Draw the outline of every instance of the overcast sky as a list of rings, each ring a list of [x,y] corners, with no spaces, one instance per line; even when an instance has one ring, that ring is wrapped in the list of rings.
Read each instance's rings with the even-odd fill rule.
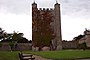
[[[34,0],[0,0],[0,27],[4,29],[2,30],[4,30],[9,33],[12,33],[14,31],[18,31],[24,33],[24,35],[27,39],[31,40],[32,38],[32,11],[31,7],[32,8],[31,4],[32,4]],[[58,0],[58,3],[62,4],[61,5],[61,14],[62,30],[62,39],[65,40],[71,40],[76,36],[80,34],[83,34],[83,30],[84,32],[85,28],[90,29],[90,0]],[[57,2],[54,0],[36,0],[36,4],[37,3],[39,8],[41,7],[45,7],[45,8],[47,7],[54,8],[54,4]]]

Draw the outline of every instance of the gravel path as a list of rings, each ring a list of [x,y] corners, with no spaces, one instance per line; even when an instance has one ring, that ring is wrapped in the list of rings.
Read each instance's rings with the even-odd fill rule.
[[[38,56],[34,55],[35,59],[36,60],[51,60],[53,59],[48,59]]]
[[[90,60],[90,59],[79,59],[82,60]]]
[[[38,56],[34,55],[35,59],[36,60],[53,60],[51,59],[47,59],[40,56]],[[80,60],[90,60],[90,59],[77,59]]]

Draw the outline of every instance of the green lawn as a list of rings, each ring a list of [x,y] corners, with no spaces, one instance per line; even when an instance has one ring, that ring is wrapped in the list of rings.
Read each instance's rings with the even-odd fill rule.
[[[33,54],[38,55],[43,57],[52,59],[57,60],[68,60],[80,58],[90,58],[90,51],[88,50],[84,51],[74,50],[70,51],[68,50],[65,50],[61,51],[55,51],[41,52],[30,52]]]
[[[19,60],[18,53],[19,52],[15,52],[5,51],[0,51],[0,60]]]
[[[43,57],[52,59],[57,60],[67,60],[65,59],[69,60],[79,58],[85,58],[90,57],[90,51],[88,50],[84,51],[74,50],[70,51],[68,50],[65,50],[61,51],[52,51],[42,52],[38,52],[24,51],[21,52],[25,53],[30,53],[41,56]],[[18,54],[20,52],[18,51],[11,52],[7,51],[0,51],[0,60],[19,60]]]

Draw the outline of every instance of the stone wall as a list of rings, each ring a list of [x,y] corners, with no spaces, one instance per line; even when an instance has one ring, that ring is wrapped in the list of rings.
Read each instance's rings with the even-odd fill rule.
[[[62,41],[62,45],[63,49],[76,49],[78,45],[78,42],[76,41]]]
[[[10,43],[0,43],[1,47],[0,45],[0,51],[10,51],[11,50],[9,44]]]
[[[85,40],[87,47],[90,47],[90,31],[86,33],[88,34],[85,35]]]
[[[16,47],[13,48],[13,50],[31,50],[32,48],[32,44],[28,43],[18,43]],[[10,51],[11,49],[9,45],[9,43],[1,43],[0,50],[1,51]]]
[[[87,47],[90,47],[90,30],[85,29],[84,33],[84,37],[83,37],[79,40],[79,44],[86,43]]]

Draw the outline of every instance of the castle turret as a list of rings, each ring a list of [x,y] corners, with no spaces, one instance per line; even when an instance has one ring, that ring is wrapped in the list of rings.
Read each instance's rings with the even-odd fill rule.
[[[35,41],[36,39],[35,40],[36,37],[37,26],[36,28],[37,24],[34,23],[37,22],[37,10],[38,12],[37,8],[37,4],[34,2],[32,5],[32,44],[34,47],[36,43]]]
[[[55,21],[54,25],[55,23],[55,29],[54,27],[56,36],[55,40],[57,41],[57,45],[56,50],[61,50],[62,48],[62,41],[61,28],[61,20],[60,9],[60,5],[56,0],[56,4],[54,6],[54,10],[55,18],[54,23]]]
[[[32,8],[37,8],[37,4],[35,2],[32,4]]]

